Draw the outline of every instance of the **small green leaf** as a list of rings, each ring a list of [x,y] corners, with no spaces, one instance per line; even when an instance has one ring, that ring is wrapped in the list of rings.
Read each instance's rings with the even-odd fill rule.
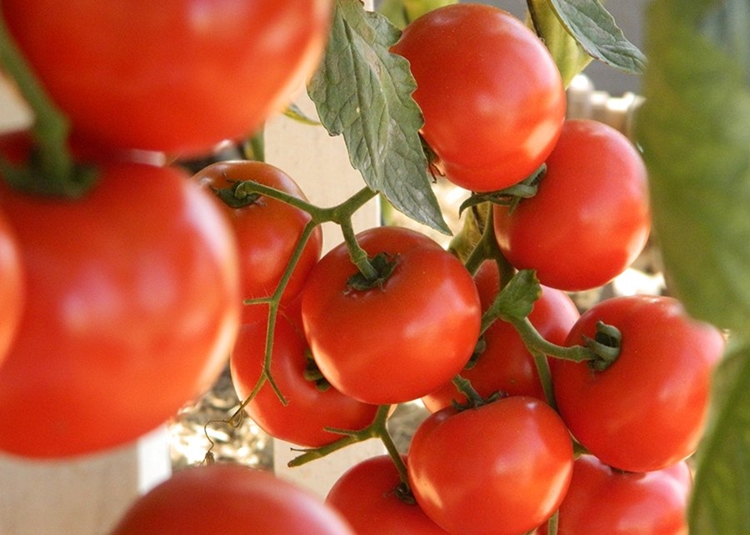
[[[566,88],[576,75],[580,73],[593,59],[583,48],[563,25],[553,9],[548,0],[527,0],[527,4],[531,22],[536,33],[542,39],[553,57],[562,77],[564,85]]]
[[[421,112],[411,96],[416,87],[406,59],[388,52],[401,33],[382,14],[365,11],[360,0],[337,0],[329,43],[321,66],[307,87],[323,124],[332,136],[343,134],[353,166],[359,170],[370,188],[383,194],[394,207],[416,221],[449,235],[450,229],[444,220],[428,174],[428,164],[419,135],[423,120]]]
[[[500,317],[506,318],[523,319],[527,317],[531,312],[535,303],[541,295],[541,287],[534,270],[521,270],[513,276],[503,288],[493,304],[493,307],[500,313]]]
[[[629,73],[639,73],[643,72],[646,60],[644,56],[638,48],[625,38],[622,31],[616,24],[613,17],[598,0],[547,0],[563,25],[589,55],[613,67]]]
[[[712,407],[706,434],[696,459],[697,469],[689,513],[690,532],[702,535],[745,535],[750,532],[750,445],[750,343],[733,346],[715,373],[712,395]]]
[[[731,42],[721,40],[723,36],[731,38],[731,34],[705,33],[706,24],[713,26],[717,18],[716,9],[726,9],[737,15],[744,10],[729,8],[747,0],[730,0],[720,3],[702,0],[702,7],[692,0],[656,0],[649,12],[649,65],[644,78],[645,103],[637,116],[637,131],[649,172],[655,234],[659,241],[670,287],[692,315],[719,326],[747,331],[750,325],[750,89],[748,82],[750,64],[742,54],[734,55]],[[750,17],[745,7],[745,20],[740,23],[745,33],[750,26]]]

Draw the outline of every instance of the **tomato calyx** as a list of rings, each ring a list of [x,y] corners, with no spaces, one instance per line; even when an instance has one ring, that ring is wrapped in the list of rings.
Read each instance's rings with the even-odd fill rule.
[[[619,356],[622,338],[622,334],[615,326],[606,324],[598,320],[596,333],[593,338],[584,336],[584,345],[590,349],[596,357],[588,361],[589,365],[592,370],[601,372],[605,370],[614,363]]]
[[[466,403],[460,403],[454,400],[451,403],[454,409],[459,412],[471,409],[476,409],[509,396],[506,392],[501,391],[497,391],[486,397],[480,395],[472,385],[470,381],[460,375],[456,375],[452,381],[454,385],[466,398]]]
[[[233,180],[227,178],[227,182],[231,185],[225,188],[218,188],[211,186],[211,189],[218,198],[223,202],[232,208],[239,209],[255,204],[263,196],[259,193],[255,192],[248,192],[242,188],[243,181]]]
[[[331,384],[325,377],[320,370],[312,355],[312,353],[308,348],[305,352],[306,366],[303,372],[303,377],[308,381],[314,382],[317,390],[321,392],[326,392],[331,388]]]
[[[402,481],[398,483],[399,484],[385,495],[393,495],[402,502],[408,505],[417,505],[417,503],[413,493],[409,485]]]
[[[359,271],[350,277],[347,281],[347,288],[344,292],[348,294],[357,291],[365,291],[377,288],[382,290],[385,283],[393,272],[398,262],[398,255],[392,255],[386,252],[382,252],[369,259],[369,264],[373,269],[373,273],[368,276],[361,271]]]
[[[508,206],[511,211],[524,199],[531,198],[535,196],[547,170],[546,164],[542,164],[536,171],[523,180],[511,186],[497,191],[478,193],[474,193],[462,203],[459,209],[459,215],[466,209],[487,202],[500,205]]]

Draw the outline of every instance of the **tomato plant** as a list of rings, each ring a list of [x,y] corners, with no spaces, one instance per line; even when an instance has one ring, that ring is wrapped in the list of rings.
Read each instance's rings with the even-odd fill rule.
[[[468,362],[478,338],[481,315],[479,296],[471,276],[459,260],[425,235],[405,228],[378,227],[358,233],[357,242],[371,258],[378,256],[388,263],[389,274],[365,290],[351,287],[351,277],[359,272],[350,259],[348,247],[343,243],[327,253],[313,269],[303,289],[301,307],[304,329],[315,360],[324,376],[341,392],[366,403],[381,404],[397,403],[416,399],[434,390],[454,376]]]
[[[16,235],[26,282],[26,302],[16,337],[0,373],[0,423],[15,432],[1,434],[0,449],[15,454],[38,457],[55,457],[91,452],[130,442],[164,422],[186,403],[209,387],[224,365],[238,328],[240,300],[236,246],[231,230],[213,200],[177,170],[130,163],[103,165],[98,185],[84,198],[77,201],[21,193],[4,186],[0,198],[0,205]],[[38,400],[41,404],[30,417],[28,400]]]
[[[600,122],[582,119],[566,121],[558,142],[546,161],[546,170],[535,196],[512,207],[498,206],[494,207],[494,222],[497,239],[503,253],[517,269],[535,269],[541,283],[559,289],[571,291],[587,290],[604,285],[627,268],[641,252],[647,241],[650,229],[650,212],[646,171],[643,161],[635,147],[622,133]]]
[[[712,326],[693,320],[687,316],[680,302],[671,297],[626,296],[601,301],[585,312],[571,330],[566,341],[568,345],[579,343],[586,337],[594,338],[598,321],[614,326],[620,331],[622,338],[619,356],[615,362],[603,371],[593,370],[588,363],[557,362],[553,379],[554,390],[560,413],[573,435],[590,452],[609,465],[622,470],[637,472],[658,470],[679,462],[694,452],[702,435],[708,406],[711,377],[714,368],[723,353],[725,343],[721,332]]]
[[[498,319],[483,333],[482,342],[472,360],[471,365],[461,372],[462,377],[469,380],[479,396],[488,397],[498,392],[510,395],[526,395],[545,400],[545,395],[534,359],[516,330],[510,323]],[[550,342],[560,344],[564,342],[569,330],[580,315],[573,301],[563,292],[550,288],[543,288],[541,296],[535,303],[529,319],[540,334]],[[493,261],[485,261],[474,275],[484,312],[492,304],[500,289],[500,282],[497,264]],[[421,399],[426,407],[433,412],[448,406],[453,402],[466,403],[466,398],[453,383],[449,383]]]
[[[418,504],[414,503],[412,498],[403,496],[403,488],[399,474],[391,457],[386,455],[368,458],[349,468],[332,486],[326,498],[326,503],[338,510],[346,519],[358,535],[444,535],[448,533],[427,517]]]
[[[535,172],[548,156],[559,136],[565,113],[565,94],[560,74],[549,52],[535,34],[514,16],[493,6],[468,3],[451,5],[430,11],[409,24],[392,50],[408,60],[417,85],[414,97],[424,115],[423,136],[438,158],[438,164],[451,182],[473,191],[499,190],[519,182]]]
[[[83,136],[118,147],[146,149],[179,153],[208,153],[220,141],[251,135],[271,113],[278,112],[301,87],[319,60],[329,28],[332,0],[309,0],[216,2],[196,4],[187,0],[132,3],[77,0],[73,5],[41,0],[32,2],[10,0],[3,2],[2,10],[12,33],[50,95]]]
[[[242,531],[259,535],[353,535],[353,532],[337,512],[306,491],[269,473],[234,464],[215,464],[183,469],[138,499],[123,516],[110,535],[147,535],[157,533],[165,535],[204,535]]]
[[[564,497],[570,481],[573,467],[573,448],[567,429],[555,411],[538,399],[525,396],[511,396],[479,407],[457,412],[452,406],[434,413],[418,427],[412,439],[408,462],[409,478],[415,497],[428,516],[450,533],[466,535],[520,535],[544,523],[557,509]]]
[[[245,407],[249,416],[263,429],[274,437],[307,447],[316,447],[332,442],[342,436],[326,429],[360,430],[370,424],[375,417],[377,406],[362,403],[342,394],[333,388],[323,378],[306,377],[305,372],[310,370],[313,358],[307,356],[308,348],[303,335],[283,316],[278,318],[275,326],[270,374],[287,404],[283,404],[276,391],[266,383]],[[241,401],[248,398],[260,379],[265,356],[266,334],[266,322],[256,322],[241,326],[230,360],[233,383]]]
[[[255,194],[243,194],[237,187],[239,181],[251,180],[276,189],[303,200],[308,200],[294,180],[277,167],[258,161],[242,160],[216,163],[206,167],[193,176],[206,189],[221,192],[222,205],[232,225],[238,244],[243,299],[254,299],[270,297],[277,288],[283,277],[297,245],[312,217],[306,212],[281,201]],[[284,289],[283,302],[288,303],[299,294],[306,277],[321,255],[322,234],[318,226],[311,233]],[[268,307],[254,304],[243,308],[242,320],[246,323],[267,319]]]

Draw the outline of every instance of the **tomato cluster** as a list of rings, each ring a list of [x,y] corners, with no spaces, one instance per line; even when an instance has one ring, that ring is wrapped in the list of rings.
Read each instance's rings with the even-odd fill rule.
[[[690,318],[675,297],[623,296],[604,300],[581,313],[567,292],[602,287],[630,266],[646,245],[651,230],[647,176],[639,151],[621,132],[592,120],[565,120],[565,91],[554,60],[535,34],[503,10],[477,4],[456,4],[432,11],[409,24],[391,50],[407,59],[418,86],[414,97],[424,115],[423,138],[435,154],[434,167],[485,207],[474,216],[483,237],[466,259],[418,231],[388,225],[355,233],[346,212],[362,205],[356,196],[333,211],[312,206],[295,181],[280,169],[263,162],[225,161],[209,165],[191,177],[181,168],[143,161],[138,149],[185,155],[210,153],[216,142],[246,137],[286,100],[319,56],[333,2],[327,1],[199,3],[177,0],[133,7],[126,17],[116,4],[79,0],[62,8],[50,0],[26,4],[5,0],[0,8],[22,50],[75,131],[77,162],[95,169],[96,183],[77,200],[39,193],[48,177],[34,176],[35,146],[17,151],[16,139],[0,142],[3,158],[32,170],[26,189],[0,185],[0,405],[0,450],[28,457],[66,457],[123,445],[157,426],[212,383],[227,363],[243,410],[270,435],[306,447],[313,458],[360,440],[381,438],[390,454],[352,466],[333,487],[324,505],[275,477],[235,466],[213,465],[183,471],[138,500],[112,535],[196,532],[195,517],[211,532],[228,532],[243,524],[259,531],[329,535],[408,533],[464,535],[583,534],[685,534],[684,510],[692,482],[686,459],[696,450],[705,424],[711,374],[725,347],[721,331]],[[431,412],[416,430],[406,455],[397,452],[385,424],[393,405],[419,401]],[[320,225],[327,220],[340,224],[345,240],[323,255]]]

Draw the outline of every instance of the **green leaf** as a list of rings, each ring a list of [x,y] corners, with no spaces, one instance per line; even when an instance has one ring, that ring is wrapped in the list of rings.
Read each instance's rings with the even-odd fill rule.
[[[394,207],[416,221],[449,235],[450,229],[444,220],[428,174],[428,164],[419,135],[423,120],[421,112],[411,96],[416,87],[406,59],[388,52],[401,33],[382,14],[366,12],[359,0],[337,0],[330,39],[320,68],[307,87],[323,124],[331,135],[344,135],[352,165],[361,172],[367,185],[372,189],[383,194]]]
[[[734,48],[737,39],[732,33],[717,31],[717,20],[743,16],[743,21],[732,20],[731,24],[746,36],[750,23],[746,0],[715,2],[711,0],[656,0],[648,12],[649,66],[644,77],[645,103],[637,116],[637,133],[649,171],[655,235],[659,241],[670,288],[683,302],[692,315],[719,326],[747,331],[750,326],[750,99],[748,50],[739,54]]]
[[[744,343],[733,347],[722,362],[715,375],[712,396],[712,407],[706,434],[696,459],[697,467],[695,482],[689,512],[690,532],[702,535],[745,535],[750,532],[750,445],[750,344]]]
[[[534,270],[521,270],[514,275],[503,288],[493,304],[492,308],[497,310],[502,318],[525,319],[531,312],[535,303],[541,295],[541,287]]]
[[[613,17],[598,0],[547,0],[567,30],[590,56],[620,70],[631,73],[642,73],[645,65],[645,57],[638,48],[625,38],[622,31],[616,24]]]
[[[527,0],[527,4],[531,22],[536,33],[542,39],[553,57],[562,77],[564,85],[566,88],[576,75],[580,73],[593,59],[573,37],[561,22],[556,13],[552,8],[548,0]]]

